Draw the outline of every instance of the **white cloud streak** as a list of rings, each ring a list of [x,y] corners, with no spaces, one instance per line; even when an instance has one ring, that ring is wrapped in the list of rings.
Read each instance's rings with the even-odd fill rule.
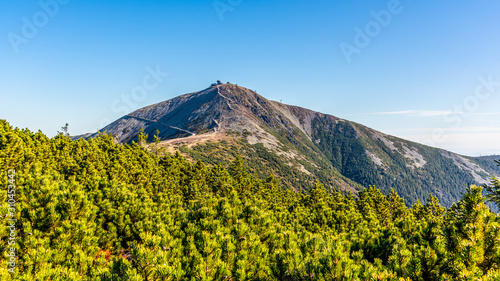
[[[465,133],[469,132],[471,133],[482,132],[489,133],[500,132],[500,128],[498,127],[465,127],[461,128],[406,128],[400,129],[384,130],[389,133],[404,132],[416,132],[418,133],[423,132],[427,132],[431,133],[432,131],[437,129],[445,132],[456,133]]]
[[[405,110],[401,111],[378,112],[376,112],[371,114],[376,115],[404,115],[412,117],[422,117],[443,116],[455,114],[464,114],[464,112],[450,111],[422,110]],[[500,112],[477,112],[475,113],[466,113],[470,116],[496,116],[496,115],[500,116]]]
[[[444,111],[424,110],[405,110],[403,111],[382,112],[373,113],[373,114],[378,115],[403,115],[415,117],[423,117],[440,116],[452,114],[458,114],[459,112],[448,111]]]

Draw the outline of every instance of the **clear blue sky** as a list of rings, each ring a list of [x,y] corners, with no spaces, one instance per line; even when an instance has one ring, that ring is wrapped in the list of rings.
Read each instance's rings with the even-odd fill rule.
[[[183,1],[98,1],[41,0],[37,1],[1,1],[0,6],[0,91],[1,95],[0,118],[8,120],[12,125],[35,131],[39,129],[51,137],[67,122],[73,135],[94,131],[128,111],[190,92],[202,90],[218,79],[247,87],[270,99],[301,106],[357,122],[387,133],[468,155],[500,154],[500,16],[500,2],[492,0],[480,1],[426,1],[422,0],[380,1],[259,1],[253,0]],[[147,76],[156,71],[161,73],[154,80]]]

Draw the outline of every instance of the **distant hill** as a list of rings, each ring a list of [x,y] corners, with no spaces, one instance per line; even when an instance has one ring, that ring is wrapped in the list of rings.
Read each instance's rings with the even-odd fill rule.
[[[265,177],[271,173],[284,184],[298,191],[307,189],[317,179],[329,189],[338,189],[355,193],[363,188],[373,184],[387,194],[393,189],[411,205],[418,200],[425,201],[431,193],[437,196],[444,206],[449,206],[459,199],[469,183],[484,184],[493,175],[500,175],[500,170],[493,160],[500,158],[496,156],[482,157],[472,157],[462,156],[448,151],[427,146],[385,134],[362,125],[330,115],[269,100],[250,90],[240,86],[227,83],[214,85],[204,90],[184,95],[137,110],[113,122],[100,131],[114,135],[118,142],[127,143],[135,141],[142,127],[151,141],[157,129],[162,141],[159,145],[171,152],[177,151],[193,160],[201,160],[209,164],[227,164],[240,154],[253,171]],[[95,137],[96,133],[80,137]]]

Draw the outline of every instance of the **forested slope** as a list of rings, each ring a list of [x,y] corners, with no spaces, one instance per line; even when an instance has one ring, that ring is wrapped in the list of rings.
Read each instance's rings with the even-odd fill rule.
[[[433,196],[423,205],[418,203],[409,209],[395,192],[385,195],[373,187],[359,192],[359,198],[337,192],[328,192],[319,184],[313,185],[308,194],[294,192],[271,177],[263,181],[250,175],[240,157],[227,168],[216,166],[209,168],[201,162],[191,164],[179,155],[159,157],[134,143],[127,145],[116,144],[110,136],[102,135],[94,139],[73,141],[63,134],[51,139],[42,134],[12,128],[6,121],[0,121],[0,168],[5,199],[9,179],[15,182],[16,256],[15,278],[21,280],[487,280],[500,278],[500,219],[485,206],[480,187],[471,186],[460,201],[446,211]],[[6,252],[1,257],[0,275],[2,280],[11,280]],[[8,248],[9,231],[4,226],[0,230],[0,249]],[[11,213],[4,199],[0,210],[6,227]],[[13,177],[7,177],[9,170],[16,170]]]

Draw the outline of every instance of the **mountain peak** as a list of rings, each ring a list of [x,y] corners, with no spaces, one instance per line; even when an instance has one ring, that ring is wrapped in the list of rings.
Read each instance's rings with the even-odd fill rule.
[[[258,95],[255,91],[236,84],[232,84],[229,82],[225,83],[216,83],[212,84],[210,88],[217,89],[218,89],[220,94],[224,95],[225,94],[231,96],[244,96],[253,97],[260,96],[258,97],[263,98],[262,96]]]
[[[259,95],[254,91],[244,87],[237,85],[227,83],[229,84],[226,84],[218,85],[218,89],[220,94],[236,98],[243,99],[248,102],[248,101],[253,102],[255,102],[250,99],[264,99],[263,97]]]
[[[122,117],[101,130],[114,135],[118,142],[126,143],[136,140],[141,128],[152,138],[158,129],[162,145],[172,150],[185,146],[187,152],[190,147],[195,155],[203,155],[205,160],[240,153],[253,161],[257,161],[262,173],[282,175],[288,185],[296,189],[303,189],[317,178],[327,185],[355,192],[361,186],[375,185],[388,192],[392,186],[412,204],[419,200],[424,201],[429,193],[437,194],[444,204],[449,205],[458,198],[461,189],[452,188],[474,182],[485,183],[493,170],[487,166],[483,169],[478,161],[387,135],[353,122],[299,107],[268,100],[250,89],[235,84],[218,82],[203,90],[179,96],[172,99],[139,109]],[[406,189],[409,181],[420,187],[418,192]],[[444,167],[450,173],[443,174],[438,167]]]
[[[229,83],[222,83],[218,81],[205,90],[184,95],[139,109],[126,115],[100,130],[114,135],[119,142],[129,142],[137,138],[139,132],[143,127],[146,134],[153,135],[159,129],[161,139],[170,139],[211,132],[242,131],[251,127],[258,127],[259,122],[255,115],[269,114],[270,102],[253,91],[241,86]]]
[[[290,138],[294,138],[293,133],[297,128],[303,133],[302,137],[311,140],[311,124],[312,116],[320,114],[307,109],[268,100],[254,91],[236,84],[217,82],[201,91],[186,94],[155,104],[137,110],[126,115],[100,130],[114,135],[119,142],[130,142],[136,139],[142,127],[150,137],[160,131],[159,137],[164,140],[209,133],[215,133],[237,132],[246,134],[250,133],[251,142],[264,139],[268,147],[274,146],[277,142],[276,138],[268,133],[266,128],[283,129],[287,131]],[[339,118],[328,116],[335,119]]]

